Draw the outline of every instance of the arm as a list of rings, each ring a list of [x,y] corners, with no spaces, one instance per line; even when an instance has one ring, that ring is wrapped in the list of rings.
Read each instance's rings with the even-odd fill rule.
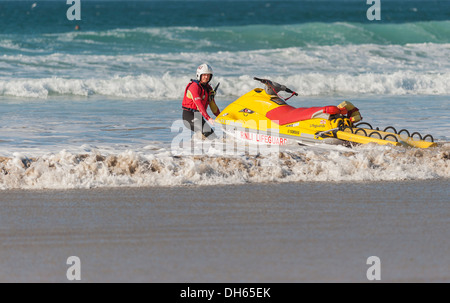
[[[215,102],[214,98],[211,98],[210,105],[211,110],[214,114],[216,117],[220,115],[220,111],[218,107]]]
[[[212,111],[216,117],[220,115],[220,111],[216,103],[215,102],[215,96],[216,92],[210,85],[209,88],[209,105]],[[219,83],[216,88],[217,89],[220,84],[221,83]]]

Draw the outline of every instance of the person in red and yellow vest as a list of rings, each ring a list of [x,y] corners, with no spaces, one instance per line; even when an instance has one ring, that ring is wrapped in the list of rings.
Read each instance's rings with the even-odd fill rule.
[[[214,120],[208,115],[207,110],[208,105],[216,117],[220,114],[220,111],[214,100],[215,92],[209,83],[213,76],[213,71],[210,65],[205,63],[199,66],[196,73],[197,79],[192,81],[187,85],[182,103],[184,125],[193,132],[201,131],[204,136],[208,137],[214,133],[211,127],[205,122],[207,121],[212,125],[214,125]]]

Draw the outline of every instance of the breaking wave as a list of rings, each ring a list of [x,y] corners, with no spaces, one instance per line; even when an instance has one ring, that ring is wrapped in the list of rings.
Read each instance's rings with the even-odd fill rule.
[[[162,77],[144,75],[136,76],[117,76],[106,79],[72,79],[56,78],[0,80],[0,96],[46,99],[51,96],[92,96],[96,95],[132,99],[173,100],[182,98],[185,85],[189,82],[189,77],[175,77],[168,74]],[[424,74],[420,72],[397,72],[390,74],[375,74],[371,73],[358,75],[344,74],[335,74],[307,73],[299,75],[270,77],[274,80],[296,89],[303,96],[359,95],[364,94],[375,95],[379,94],[390,95],[450,95],[450,73],[436,73]],[[238,77],[217,77],[216,81],[221,82],[220,97],[236,97],[244,94],[253,89],[253,85],[257,85],[249,74]]]
[[[213,82],[221,81],[220,96],[233,97],[242,95],[252,89],[255,84],[252,76],[267,77],[287,85],[305,96],[364,94],[409,95],[450,95],[450,44],[428,44],[391,45],[345,45],[284,48],[280,49],[210,53],[204,52],[194,53],[177,53],[125,55],[114,56],[81,54],[68,56],[60,53],[45,55],[0,55],[0,96],[46,99],[50,96],[91,96],[96,95],[131,99],[142,98],[153,100],[181,99],[186,84],[194,75],[198,62],[208,61],[214,66],[215,76]]]
[[[253,156],[244,155],[232,156],[174,156],[169,152],[146,154],[129,151],[118,154],[105,155],[95,152],[84,154],[75,154],[65,151],[32,159],[17,154],[12,158],[0,158],[0,190],[17,189],[61,189],[115,187],[139,187],[234,184],[274,182],[303,182],[382,181],[417,180],[450,178],[450,143],[440,147],[424,150],[368,145],[345,151],[323,151],[304,149]]]

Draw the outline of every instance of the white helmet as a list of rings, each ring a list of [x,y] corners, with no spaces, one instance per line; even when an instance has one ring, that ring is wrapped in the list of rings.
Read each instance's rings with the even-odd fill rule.
[[[211,76],[211,80],[213,76],[213,71],[210,65],[209,65],[205,63],[198,67],[196,77],[197,75],[197,80],[200,81],[201,79],[201,75],[206,74],[210,74]]]

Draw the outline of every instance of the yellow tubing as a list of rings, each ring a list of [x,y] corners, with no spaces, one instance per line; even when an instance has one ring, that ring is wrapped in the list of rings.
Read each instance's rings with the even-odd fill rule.
[[[420,148],[425,148],[436,147],[437,145],[437,143],[420,140],[415,140],[409,137],[408,138],[406,141],[403,141],[410,146]],[[402,139],[400,135],[400,140]]]
[[[402,146],[402,144],[398,142],[396,142],[385,140],[369,137],[359,135],[350,133],[351,132],[338,131],[336,134],[337,138],[342,140],[363,144],[367,144],[372,142],[375,143],[382,145],[386,145],[390,144],[396,146]]]
[[[415,140],[411,137],[407,137],[393,133],[385,132],[378,130],[363,128],[356,128],[359,129],[363,129],[367,133],[367,137],[362,135],[357,134],[357,136],[367,138],[366,142],[374,142],[382,144],[378,142],[388,142],[392,144],[397,146],[406,144],[411,147],[421,148],[425,148],[436,147],[437,143],[420,140]],[[393,144],[397,142],[395,142],[372,137],[369,136],[375,132],[379,133],[383,138],[387,135],[391,135],[397,138],[400,144]],[[352,134],[348,128],[344,132],[347,134]],[[362,143],[361,141],[356,143]]]

